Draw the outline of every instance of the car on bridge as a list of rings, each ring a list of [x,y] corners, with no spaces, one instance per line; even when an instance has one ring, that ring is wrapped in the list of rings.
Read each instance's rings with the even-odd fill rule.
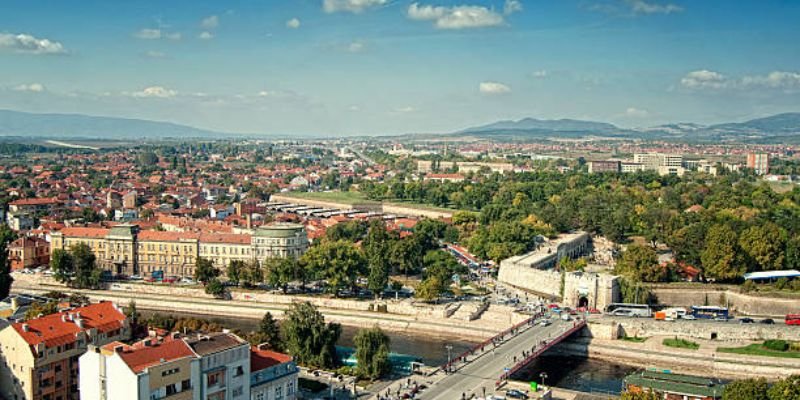
[[[506,396],[513,399],[521,399],[526,400],[530,397],[527,394],[519,390],[515,389],[511,389],[506,391]]]

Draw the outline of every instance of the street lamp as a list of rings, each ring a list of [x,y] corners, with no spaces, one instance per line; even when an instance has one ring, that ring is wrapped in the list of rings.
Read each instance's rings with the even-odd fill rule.
[[[448,358],[447,367],[445,371],[446,375],[447,374],[451,366],[451,351],[453,347],[453,346],[448,344],[444,347],[447,349],[448,354]]]
[[[545,379],[549,378],[546,372],[542,372],[538,375],[540,376],[542,386],[545,386]]]

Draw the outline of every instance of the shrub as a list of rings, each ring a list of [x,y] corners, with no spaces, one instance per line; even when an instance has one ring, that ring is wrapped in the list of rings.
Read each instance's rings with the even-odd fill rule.
[[[787,287],[787,286],[789,282],[787,278],[786,277],[782,277],[778,279],[777,279],[775,283],[775,286],[778,290],[782,290]]]
[[[764,347],[770,350],[779,351],[787,351],[789,348],[789,343],[784,340],[766,340],[763,344]]]

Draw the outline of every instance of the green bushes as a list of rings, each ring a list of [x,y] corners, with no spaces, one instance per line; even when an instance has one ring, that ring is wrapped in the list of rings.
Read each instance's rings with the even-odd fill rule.
[[[697,343],[684,339],[680,339],[676,338],[668,338],[663,340],[663,345],[670,347],[688,349],[693,350],[697,350],[701,346]]]
[[[790,345],[787,341],[783,340],[767,340],[763,342],[763,347],[764,347],[770,350],[777,351],[787,351]]]

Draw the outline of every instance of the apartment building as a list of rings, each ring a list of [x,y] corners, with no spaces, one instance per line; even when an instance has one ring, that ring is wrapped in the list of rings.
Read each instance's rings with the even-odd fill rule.
[[[208,334],[185,340],[200,360],[200,367],[198,388],[201,400],[246,400],[250,398],[250,345],[245,341],[234,334],[222,332]]]
[[[749,153],[747,156],[747,168],[754,170],[757,175],[767,175],[769,172],[769,154],[763,153]]]
[[[608,172],[617,173],[621,171],[621,165],[620,161],[607,160],[609,161],[590,161],[588,164],[588,173],[599,173]]]
[[[14,271],[26,268],[32,268],[48,264],[50,259],[50,244],[45,239],[37,237],[31,237],[23,236],[9,243],[7,247],[11,270]]]
[[[116,341],[127,340],[131,333],[129,324],[122,310],[112,302],[103,302],[60,312],[19,323],[13,323],[0,330],[0,397],[10,400],[76,400],[80,399],[78,374],[79,368],[79,357],[86,352],[89,345],[101,346]]]
[[[199,371],[199,358],[184,340],[169,337],[164,339],[149,338],[129,346],[118,341],[101,346],[90,346],[88,351],[80,357],[80,391],[82,400],[150,400],[154,399],[177,400],[200,400],[200,393],[198,389]]]
[[[298,382],[299,370],[291,356],[269,350],[262,346],[255,346],[251,348],[250,373],[250,400],[295,400],[298,388]]]
[[[193,275],[197,256],[211,261],[216,266],[224,271],[232,260],[250,261],[255,260],[260,262],[267,258],[276,257],[299,257],[308,249],[308,240],[305,227],[299,224],[277,223],[255,229],[252,234],[237,234],[149,231],[140,231],[136,225],[120,224],[109,229],[77,227],[67,228],[51,234],[51,252],[57,249],[67,249],[78,243],[86,243],[96,255],[98,265],[114,274],[143,275],[162,270],[166,275],[189,276]]]

